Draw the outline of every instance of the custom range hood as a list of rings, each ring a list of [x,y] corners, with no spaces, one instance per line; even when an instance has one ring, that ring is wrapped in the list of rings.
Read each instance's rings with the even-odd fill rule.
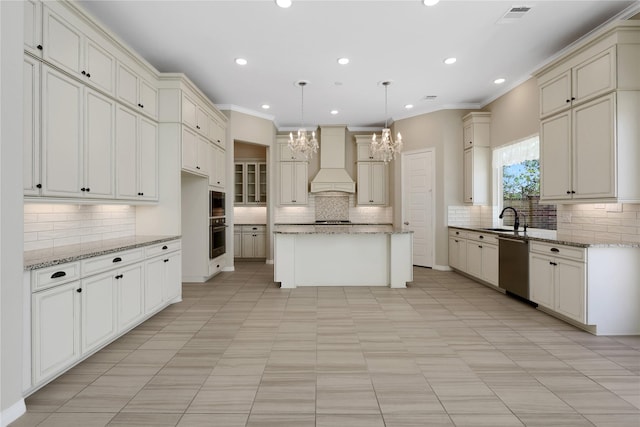
[[[355,183],[345,169],[346,161],[346,153],[345,146],[346,126],[320,126],[320,169],[311,182],[311,192],[315,193],[329,191],[337,191],[351,193],[355,193]]]

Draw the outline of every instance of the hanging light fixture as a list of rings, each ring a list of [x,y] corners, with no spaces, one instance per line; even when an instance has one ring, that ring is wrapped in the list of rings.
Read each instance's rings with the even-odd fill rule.
[[[318,143],[314,131],[311,132],[311,139],[308,138],[306,129],[304,129],[304,88],[309,82],[302,80],[295,83],[301,87],[301,123],[300,128],[297,132],[297,136],[295,139],[291,132],[288,145],[292,152],[301,154],[306,160],[312,157],[313,153],[317,153],[318,147]]]
[[[399,132],[395,141],[392,139],[391,132],[387,125],[387,91],[388,87],[391,83],[391,81],[384,81],[381,83],[385,89],[385,126],[382,131],[380,139],[377,139],[376,133],[373,134],[370,148],[373,155],[386,163],[394,159],[396,154],[400,152],[402,147],[402,138]]]

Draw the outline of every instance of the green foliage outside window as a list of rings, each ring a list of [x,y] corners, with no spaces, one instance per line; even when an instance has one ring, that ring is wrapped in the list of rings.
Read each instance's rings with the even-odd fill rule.
[[[504,200],[520,200],[525,199],[529,196],[539,196],[540,192],[540,167],[539,160],[527,160],[521,163],[503,167],[503,196]]]

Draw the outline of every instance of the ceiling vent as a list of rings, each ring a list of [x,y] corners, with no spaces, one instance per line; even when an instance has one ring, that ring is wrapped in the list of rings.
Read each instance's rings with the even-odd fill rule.
[[[512,23],[517,21],[524,17],[532,8],[528,6],[512,6],[497,22],[497,24],[503,24]]]
[[[424,102],[425,101],[435,101],[437,97],[437,95],[427,95],[423,97]]]

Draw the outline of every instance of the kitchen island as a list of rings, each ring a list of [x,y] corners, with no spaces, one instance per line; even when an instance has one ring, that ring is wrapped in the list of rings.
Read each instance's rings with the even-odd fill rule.
[[[274,229],[274,280],[281,283],[281,288],[294,288],[298,286],[389,286],[393,288],[404,288],[408,282],[413,280],[412,257],[412,232],[401,230],[389,225],[348,224],[350,225],[276,225]]]

